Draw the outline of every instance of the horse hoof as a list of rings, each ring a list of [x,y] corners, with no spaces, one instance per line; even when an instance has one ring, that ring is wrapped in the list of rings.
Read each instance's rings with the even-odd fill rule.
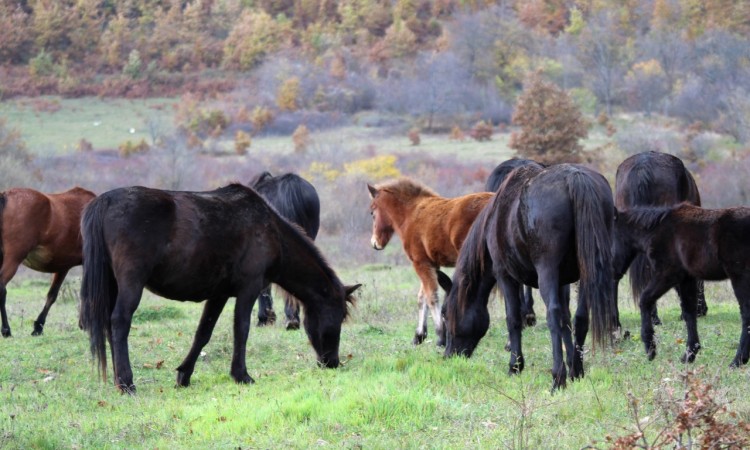
[[[32,336],[39,336],[43,334],[43,325],[36,322],[34,324],[34,329],[32,333]]]
[[[189,387],[190,385],[190,379],[191,375],[186,373],[179,370],[178,369],[176,380],[176,387]]]
[[[525,325],[528,327],[533,327],[536,325],[537,321],[536,315],[534,313],[530,313],[525,315]]]
[[[656,350],[654,349],[650,349],[652,350],[647,351],[647,357],[648,361],[651,361],[655,359],[656,355]]]
[[[686,352],[686,353],[682,355],[681,360],[682,363],[693,363],[695,359],[696,355],[694,352]]]
[[[233,376],[233,377],[238,384],[254,384],[255,382],[253,378],[249,375],[249,374],[245,373],[240,376],[236,377],[237,376]]]
[[[136,388],[134,384],[119,384],[115,386],[120,392],[122,394],[135,395],[136,393]]]
[[[414,337],[412,342],[414,346],[415,345],[419,345],[423,343],[426,337],[426,332],[425,334],[421,334],[417,333]]]
[[[300,324],[298,320],[292,320],[294,321],[289,321],[286,326],[286,330],[297,330],[300,328]]]
[[[652,322],[654,326],[658,326],[663,324],[662,323],[661,319],[657,316],[653,316],[652,318]]]
[[[5,328],[0,331],[0,332],[4,338],[11,337],[11,332],[9,328]]]

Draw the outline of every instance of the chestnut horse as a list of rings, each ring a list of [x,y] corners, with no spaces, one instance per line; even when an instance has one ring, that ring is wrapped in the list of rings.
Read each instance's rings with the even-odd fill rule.
[[[395,232],[401,239],[404,250],[421,282],[421,286],[417,296],[419,307],[418,323],[413,341],[415,345],[421,344],[427,336],[427,316],[429,308],[434,322],[439,345],[445,344],[437,288],[439,283],[450,282],[446,275],[439,271],[439,267],[453,267],[462,244],[474,219],[494,195],[488,192],[471,194],[454,198],[443,198],[423,184],[408,178],[401,178],[373,186],[368,184],[371,199],[370,210],[373,218],[372,247],[377,250],[384,249]]]
[[[339,343],[342,323],[347,316],[351,295],[360,285],[344,286],[309,237],[297,226],[286,220],[255,191],[238,183],[207,192],[166,191],[141,187],[120,188],[103,194],[89,204],[84,213],[81,226],[84,254],[80,319],[81,327],[89,333],[92,354],[98,359],[100,371],[106,380],[106,340],[110,342],[116,386],[128,393],[135,391],[127,341],[133,315],[139,304],[144,287],[171,300],[199,302],[207,300],[191,348],[177,371],[177,386],[188,386],[200,352],[209,341],[215,325],[229,297],[236,297],[234,316],[234,348],[230,373],[237,383],[253,383],[246,366],[246,347],[253,305],[261,290],[270,283],[277,284],[300,300],[305,310],[304,326],[320,365],[333,368],[339,365]]]
[[[683,318],[687,329],[687,348],[682,357],[682,362],[693,362],[701,346],[697,330],[697,312],[698,300],[697,279],[714,281],[729,279],[740,307],[742,323],[740,342],[731,366],[736,367],[747,363],[750,356],[750,261],[750,208],[741,207],[711,210],[684,203],[669,207],[640,207],[619,211],[616,219],[613,252],[613,269],[617,280],[621,278],[637,255],[644,255],[651,268],[647,285],[643,288],[639,301],[641,316],[641,339],[644,344],[648,359],[652,360],[656,354],[653,323],[650,318],[657,299],[673,287],[678,291]]]
[[[7,285],[16,273],[18,268],[22,264],[36,271],[54,274],[46,299],[45,306],[34,323],[33,335],[42,335],[48,312],[56,300],[61,286],[69,270],[82,263],[82,246],[80,234],[80,220],[83,209],[96,195],[78,186],[63,193],[45,194],[31,189],[21,188],[14,188],[0,194],[0,230],[2,241],[0,252],[0,313],[2,317],[2,336],[6,337],[11,336],[11,331],[7,318],[6,309]]]
[[[615,184],[615,206],[619,209],[626,209],[641,206],[672,206],[684,201],[697,206],[701,206],[700,194],[695,180],[679,158],[670,154],[652,151],[648,151],[633,155],[624,160],[617,168]],[[634,301],[638,300],[649,279],[649,270],[645,255],[638,255],[630,266],[630,283]],[[699,317],[706,315],[707,309],[702,280],[696,280],[698,292],[698,308],[697,313]],[[654,305],[652,319],[656,325],[661,323]]]
[[[612,231],[614,211],[611,188],[603,176],[583,166],[560,163],[544,169],[534,165],[523,166],[512,172],[499,189],[493,200],[477,218],[461,250],[453,278],[453,285],[445,301],[446,356],[457,355],[471,356],[489,327],[488,296],[498,282],[505,298],[506,318],[511,345],[510,374],[522,372],[525,363],[521,345],[522,320],[520,288],[522,284],[538,287],[547,308],[547,323],[551,335],[553,355],[553,390],[565,386],[567,377],[563,356],[565,351],[571,379],[583,377],[583,348],[591,320],[594,342],[605,345],[614,330],[615,305],[614,287],[611,263]],[[578,306],[572,327],[569,300],[563,293],[565,286],[579,280]]]

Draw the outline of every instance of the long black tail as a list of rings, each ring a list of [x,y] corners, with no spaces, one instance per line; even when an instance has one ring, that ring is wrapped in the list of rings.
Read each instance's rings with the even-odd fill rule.
[[[107,199],[101,197],[94,200],[85,208],[82,219],[81,228],[83,243],[83,272],[81,290],[80,326],[89,333],[91,354],[98,362],[99,372],[105,381],[107,380],[106,340],[111,336],[110,320],[117,294],[117,287],[111,265],[110,257],[106,245],[103,226],[104,215],[108,205]]]
[[[581,172],[574,174],[567,186],[574,206],[578,263],[580,276],[579,289],[579,301],[585,301],[591,313],[592,335],[593,341],[601,345],[608,345],[615,327],[614,317],[616,309],[614,294],[613,269],[611,263],[611,253],[612,241],[611,232],[612,224],[607,222],[607,214],[613,214],[614,206],[610,203],[608,212],[602,206],[602,196],[594,179]]]

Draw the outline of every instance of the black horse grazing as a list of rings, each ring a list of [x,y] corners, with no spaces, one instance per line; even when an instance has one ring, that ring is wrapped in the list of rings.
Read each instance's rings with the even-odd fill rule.
[[[259,175],[250,182],[250,186],[263,196],[284,218],[300,226],[311,239],[315,241],[320,225],[320,201],[316,190],[313,185],[295,173],[287,173],[276,177],[266,171]],[[261,292],[259,299],[258,326],[273,324],[276,317],[273,308],[270,286],[266,286]],[[286,329],[291,330],[299,329],[300,323],[298,302],[286,293],[285,300]]]
[[[626,209],[642,206],[672,206],[684,201],[697,206],[702,205],[695,180],[679,158],[669,154],[652,151],[648,151],[628,157],[618,166],[615,185],[615,206],[619,209]],[[638,255],[631,265],[629,270],[631,287],[634,301],[638,301],[650,278],[646,255]],[[702,280],[696,280],[698,293],[698,316],[706,316],[707,310]],[[654,305],[652,319],[656,325],[661,323]]]
[[[507,176],[514,170],[519,167],[527,165],[536,165],[542,168],[546,166],[530,159],[512,158],[501,163],[492,171],[485,184],[485,190],[489,192],[496,192],[499,188]],[[522,285],[520,294],[522,299],[522,314],[525,326],[534,326],[536,323],[536,316],[533,307],[534,300],[532,294],[532,288],[527,285]],[[569,296],[569,285],[565,289],[565,295]]]
[[[510,374],[521,372],[524,367],[521,339],[522,323],[519,290],[521,284],[538,287],[547,307],[547,321],[552,340],[553,358],[553,389],[566,386],[566,368],[563,362],[563,345],[567,352],[567,362],[572,380],[583,376],[583,347],[588,330],[590,311],[594,342],[604,345],[610,338],[614,327],[615,298],[611,264],[611,233],[614,211],[611,189],[603,176],[582,166],[562,164],[543,169],[533,165],[517,168],[504,182],[491,204],[486,207],[475,222],[461,250],[454,274],[452,287],[444,307],[447,332],[446,356],[458,354],[470,356],[489,327],[488,296],[495,284],[499,282],[505,298],[507,324],[511,343]],[[580,280],[578,308],[575,319],[575,343],[571,335],[572,328],[568,300],[562,293],[564,285]]]
[[[177,386],[188,386],[199,353],[209,340],[217,320],[229,297],[236,297],[234,316],[234,349],[230,374],[238,383],[253,383],[245,364],[246,346],[253,304],[261,290],[271,282],[276,283],[300,300],[305,310],[304,327],[321,365],[332,368],[339,365],[339,344],[341,325],[347,314],[350,296],[360,285],[344,286],[310,239],[300,229],[283,218],[254,190],[236,183],[214,191],[204,192],[176,192],[137,187],[116,189],[101,195],[86,208],[82,221],[84,252],[80,323],[90,336],[91,349],[106,381],[105,337],[110,341],[116,386],[127,392],[135,391],[127,341],[133,314],[138,306],[144,287],[168,299],[197,302],[207,300],[191,349],[177,371]]]
[[[729,278],[740,307],[742,322],[740,343],[735,358],[730,365],[737,367],[748,362],[750,354],[750,268],[750,208],[734,208],[714,210],[703,209],[686,203],[669,207],[641,207],[618,212],[615,227],[613,266],[615,277],[619,280],[637,255],[644,255],[653,269],[640,297],[641,323],[641,336],[649,361],[655,357],[654,328],[650,318],[657,299],[673,287],[677,289],[688,335],[686,352],[682,358],[683,362],[692,362],[700,348],[697,326],[697,279],[710,280],[723,280]]]

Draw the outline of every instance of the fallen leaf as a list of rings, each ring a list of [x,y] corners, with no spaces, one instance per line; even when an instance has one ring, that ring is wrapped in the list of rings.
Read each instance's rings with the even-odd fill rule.
[[[156,364],[156,369],[161,369],[163,367],[164,361],[165,360],[159,360]]]

